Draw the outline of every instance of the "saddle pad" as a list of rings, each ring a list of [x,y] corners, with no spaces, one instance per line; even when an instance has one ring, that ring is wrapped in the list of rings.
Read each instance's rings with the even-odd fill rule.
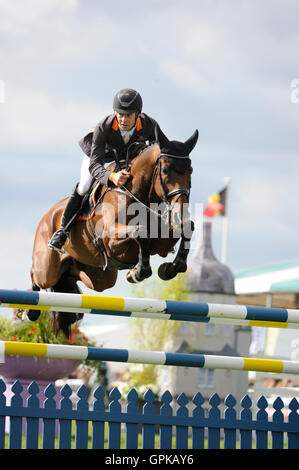
[[[95,182],[91,190],[89,197],[87,198],[78,218],[78,220],[87,220],[91,219],[94,215],[95,214],[96,204],[100,196],[102,188],[103,188],[102,184],[98,181],[95,181]]]

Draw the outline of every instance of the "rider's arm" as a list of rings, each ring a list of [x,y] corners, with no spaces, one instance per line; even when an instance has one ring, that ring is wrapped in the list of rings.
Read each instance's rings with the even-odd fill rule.
[[[109,181],[113,182],[116,186],[121,186],[125,185],[127,181],[130,176],[130,172],[129,172],[124,169],[123,169],[118,172],[112,172],[109,177]]]
[[[103,185],[108,185],[109,178],[111,174],[111,171],[107,170],[104,165],[105,163],[105,154],[106,142],[101,126],[98,125],[95,129],[93,134],[92,145],[91,143],[90,161],[89,170],[91,174],[95,179],[100,181]]]

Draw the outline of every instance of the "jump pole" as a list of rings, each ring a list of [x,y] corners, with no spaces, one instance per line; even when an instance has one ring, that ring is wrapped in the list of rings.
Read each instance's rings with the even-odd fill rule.
[[[158,365],[192,367],[211,369],[220,369],[246,371],[258,371],[274,373],[299,374],[299,361],[265,359],[259,358],[236,357],[195,354],[173,353],[154,351],[144,351],[120,349],[99,348],[95,347],[63,345],[32,343],[8,341],[0,341],[0,362],[5,362],[5,355],[10,355],[53,358],[84,360],[86,359],[128,363],[154,364]]]
[[[55,310],[67,312],[74,312],[92,314],[99,314],[142,317],[142,314],[157,314],[162,314],[164,319],[183,321],[197,321],[208,322],[212,318],[241,320],[249,322],[247,326],[266,326],[273,327],[270,323],[278,323],[280,328],[295,328],[295,324],[299,325],[299,310],[291,309],[273,308],[239,305],[234,305],[162,300],[152,299],[145,299],[82,294],[74,294],[45,292],[6,290],[0,289],[0,295],[1,307],[16,308],[29,308],[45,310]],[[266,324],[259,324],[254,322],[265,322]],[[192,320],[193,316],[198,320]]]
[[[78,308],[73,307],[57,306],[53,307],[36,305],[0,304],[0,307],[13,308],[17,309],[21,307],[27,309],[40,310],[50,312],[53,310],[66,313],[75,313],[90,314],[136,318],[163,320],[181,321],[210,324],[217,324],[246,327],[260,327],[286,329],[299,329],[299,323],[292,323],[273,321],[246,320],[242,319],[225,317],[212,317],[177,314],[172,314],[152,312],[132,312],[116,310],[85,309],[77,307]]]

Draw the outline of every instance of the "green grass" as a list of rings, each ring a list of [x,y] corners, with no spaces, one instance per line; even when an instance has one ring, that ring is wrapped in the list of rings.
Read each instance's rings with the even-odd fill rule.
[[[76,424],[74,420],[72,426],[71,449],[76,449],[75,444]],[[91,449],[92,447],[91,437],[92,435],[92,424],[93,423],[89,422],[88,435],[88,448]],[[121,444],[120,448],[125,450],[126,446],[126,433],[121,431]],[[105,433],[104,448],[108,450],[108,423],[105,423]],[[160,440],[159,435],[157,432],[155,435],[155,449],[160,449]],[[140,432],[138,435],[138,449],[142,449],[142,435]],[[9,449],[9,436],[7,433],[5,436],[5,449]],[[22,449],[26,449],[26,438],[24,433],[22,436]],[[42,436],[40,433],[39,438],[38,448],[42,450]],[[59,443],[58,436],[55,436],[55,449],[59,449]],[[172,441],[172,448],[175,449],[176,447],[176,438],[173,434]],[[188,449],[192,449],[192,440],[189,436],[188,443]],[[220,441],[220,449],[224,449],[224,442],[222,438]],[[205,449],[208,449],[208,439],[205,439],[204,446]],[[271,439],[269,435],[268,442],[268,449],[271,449]],[[239,449],[241,445],[237,439],[236,448]],[[287,448],[287,440],[285,437],[284,442],[284,448]],[[255,449],[255,442],[253,439],[252,444],[252,449]]]
[[[73,449],[77,448],[75,447],[76,433],[75,428],[76,426],[74,421],[72,427],[71,448]],[[88,448],[92,449],[92,424],[93,423],[89,422],[88,439]],[[105,423],[104,446],[105,449],[108,449],[108,423]],[[120,449],[126,449],[126,433],[121,431],[121,444]],[[138,435],[138,448],[142,449],[142,435],[140,432]],[[5,448],[9,450],[9,434],[5,434]],[[26,435],[22,433],[22,449],[26,449]],[[155,434],[155,448],[158,449],[159,447],[159,434]],[[38,448],[42,450],[42,436],[40,433],[38,441]],[[59,449],[59,439],[57,435],[55,437],[55,449]],[[175,449],[175,435],[172,439],[172,445]],[[191,439],[189,439],[190,443],[187,445],[191,447]]]

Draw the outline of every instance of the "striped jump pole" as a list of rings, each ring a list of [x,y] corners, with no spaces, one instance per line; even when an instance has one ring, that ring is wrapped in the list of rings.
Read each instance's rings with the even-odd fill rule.
[[[83,360],[88,359],[127,363],[135,363],[190,367],[213,369],[223,369],[245,371],[258,371],[278,373],[299,374],[299,362],[295,361],[240,357],[236,357],[209,355],[195,354],[173,353],[154,351],[143,351],[120,349],[113,349],[93,347],[50,344],[29,343],[9,341],[0,341],[0,361],[4,362],[6,355],[11,355],[69,359]],[[0,374],[1,372],[1,363],[0,365]]]
[[[161,320],[183,321],[190,322],[210,324],[217,324],[246,327],[260,327],[286,329],[299,329],[299,323],[294,323],[269,321],[247,320],[235,318],[223,317],[211,317],[199,315],[170,314],[166,313],[148,312],[134,312],[115,310],[87,309],[77,307],[55,306],[55,307],[35,305],[22,305],[21,307],[28,309],[50,311],[54,309],[61,312],[68,313],[74,313],[91,314],[135,318],[139,318]],[[20,308],[20,305],[16,304],[15,305],[9,304],[0,304],[0,307],[13,308]]]
[[[212,319],[233,319],[237,322],[241,321],[244,326],[260,326],[286,328],[298,328],[299,322],[299,310],[291,309],[258,307],[254,306],[234,305],[162,300],[105,296],[99,295],[58,293],[39,291],[40,292],[30,291],[0,290],[1,307],[18,308],[29,308],[47,310],[57,310],[67,312],[77,312],[81,313],[147,317],[155,318],[149,314],[162,315],[161,319],[167,319],[183,321],[195,321],[208,322]]]

